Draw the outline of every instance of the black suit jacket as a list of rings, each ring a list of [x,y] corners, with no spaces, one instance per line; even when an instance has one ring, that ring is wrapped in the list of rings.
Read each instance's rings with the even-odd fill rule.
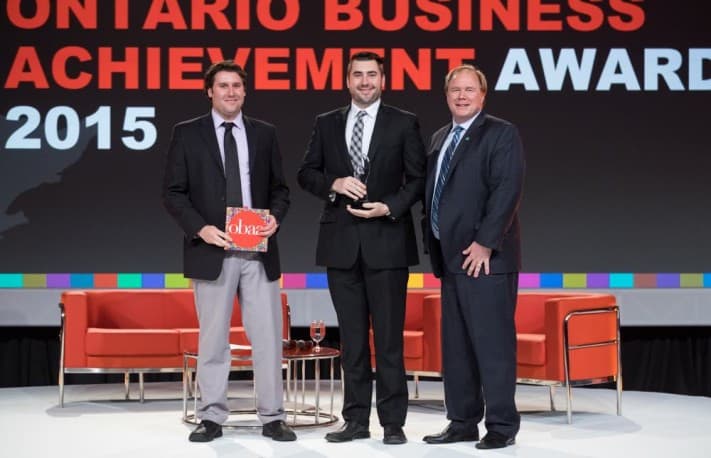
[[[474,241],[491,249],[490,274],[518,272],[521,266],[520,241],[520,229],[518,212],[522,191],[525,165],[523,147],[516,127],[510,123],[482,112],[463,135],[451,161],[439,206],[440,241],[431,234],[430,213],[435,182],[436,164],[443,144],[452,126],[451,122],[433,134],[428,153],[425,216],[423,220],[423,232],[429,249],[433,273],[440,278],[445,272],[463,274],[464,250]]]
[[[204,225],[213,225],[224,231],[226,214],[225,194],[226,180],[212,117],[209,113],[203,116],[177,124],[174,128],[167,156],[163,190],[163,199],[165,207],[184,231],[184,275],[189,278],[215,280],[220,274],[225,253],[224,249],[204,242],[197,234]],[[252,201],[252,208],[269,209],[280,225],[289,208],[289,190],[283,175],[281,158],[274,126],[259,120],[243,116],[248,144]],[[278,279],[281,274],[276,234],[269,238],[267,253],[259,253],[268,279],[272,281]]]
[[[354,265],[359,252],[368,267],[376,269],[400,268],[419,263],[411,206],[423,197],[425,181],[425,153],[419,129],[419,123],[415,115],[381,103],[377,116],[368,152],[371,169],[367,180],[368,200],[386,203],[391,211],[390,217],[367,219],[355,217],[347,212],[346,206],[351,200],[340,194],[333,203],[328,197],[334,179],[354,175],[345,138],[345,127],[349,106],[319,115],[316,120],[303,162],[298,172],[299,185],[324,201],[321,217],[316,256],[317,265],[345,269]]]

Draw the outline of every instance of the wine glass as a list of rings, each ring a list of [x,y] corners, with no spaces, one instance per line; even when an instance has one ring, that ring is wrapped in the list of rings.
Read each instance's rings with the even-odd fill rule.
[[[320,341],[324,339],[326,331],[326,328],[323,320],[312,320],[310,327],[310,335],[311,339],[315,342],[314,352],[320,352],[321,349],[319,345]]]

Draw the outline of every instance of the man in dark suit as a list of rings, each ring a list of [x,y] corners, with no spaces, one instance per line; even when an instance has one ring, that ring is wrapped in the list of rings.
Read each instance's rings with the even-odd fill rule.
[[[342,430],[325,435],[329,442],[341,442],[370,437],[369,422],[372,391],[372,374],[369,345],[369,328],[372,321],[376,357],[376,387],[377,409],[386,444],[406,443],[406,437],[402,429],[405,422],[408,397],[403,357],[403,334],[408,267],[418,263],[417,247],[410,206],[422,198],[424,188],[425,153],[415,115],[381,103],[380,97],[385,81],[382,58],[372,52],[353,54],[348,66],[347,84],[352,98],[350,105],[318,116],[298,176],[299,185],[324,201],[317,246],[316,264],[326,266],[330,294],[337,314],[342,345],[342,362],[345,378],[343,417],[346,422]],[[354,202],[366,198],[361,207]]]
[[[167,156],[163,192],[164,204],[184,232],[184,275],[193,279],[200,328],[199,339],[198,376],[201,398],[197,414],[202,423],[188,436],[190,441],[207,442],[222,435],[221,425],[228,418],[227,393],[230,365],[229,330],[234,297],[238,294],[244,324],[251,343],[257,399],[257,413],[263,425],[262,434],[280,441],[296,440],[295,434],[284,422],[282,371],[282,314],[278,279],[281,275],[278,248],[275,234],[289,207],[289,191],[282,172],[281,158],[274,126],[243,115],[241,110],[245,96],[246,73],[231,60],[211,65],[205,75],[205,88],[213,109],[205,115],[177,124],[174,129]],[[259,253],[226,251],[230,237],[224,231],[227,206],[269,209],[268,223],[260,228],[259,235],[269,237],[267,253]]]
[[[445,80],[445,94],[453,120],[432,135],[429,152],[425,208],[428,216],[423,227],[434,273],[442,281],[442,330],[443,374],[446,410],[450,423],[442,433],[424,436],[424,441],[435,444],[479,440],[478,424],[485,415],[486,436],[476,445],[480,449],[499,448],[514,444],[521,420],[514,402],[516,378],[516,341],[514,319],[520,261],[520,234],[518,214],[524,175],[524,153],[517,129],[511,123],[484,113],[483,108],[487,87],[485,75],[473,66],[465,65],[450,70]]]

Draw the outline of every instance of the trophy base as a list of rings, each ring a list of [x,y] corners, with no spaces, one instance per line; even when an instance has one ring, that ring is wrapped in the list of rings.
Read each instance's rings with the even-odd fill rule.
[[[363,204],[368,203],[370,203],[370,201],[366,199],[359,199],[351,202],[350,206],[354,209],[365,210],[369,210],[363,206]]]

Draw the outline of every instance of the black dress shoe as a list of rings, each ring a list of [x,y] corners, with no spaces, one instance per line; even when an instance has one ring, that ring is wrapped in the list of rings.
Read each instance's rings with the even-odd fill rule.
[[[264,436],[269,437],[276,441],[296,441],[296,435],[292,429],[282,420],[276,420],[263,425],[262,434]]]
[[[367,426],[359,424],[355,422],[346,422],[342,428],[339,431],[327,433],[325,439],[329,442],[346,442],[358,439],[368,438],[371,436]]]
[[[423,441],[429,444],[441,444],[458,442],[477,441],[479,440],[479,435],[478,430],[475,426],[473,431],[452,426],[454,425],[451,422],[441,433],[424,436]]]
[[[397,426],[387,425],[384,428],[384,432],[383,443],[388,445],[403,444],[407,442],[407,439],[401,426]]]
[[[221,425],[209,420],[202,420],[198,426],[189,436],[189,441],[194,442],[209,442],[214,439],[222,436],[222,429]]]
[[[480,442],[476,444],[476,449],[494,449],[503,448],[515,444],[515,437],[508,437],[502,434],[498,433],[494,431],[489,431],[485,436]]]

